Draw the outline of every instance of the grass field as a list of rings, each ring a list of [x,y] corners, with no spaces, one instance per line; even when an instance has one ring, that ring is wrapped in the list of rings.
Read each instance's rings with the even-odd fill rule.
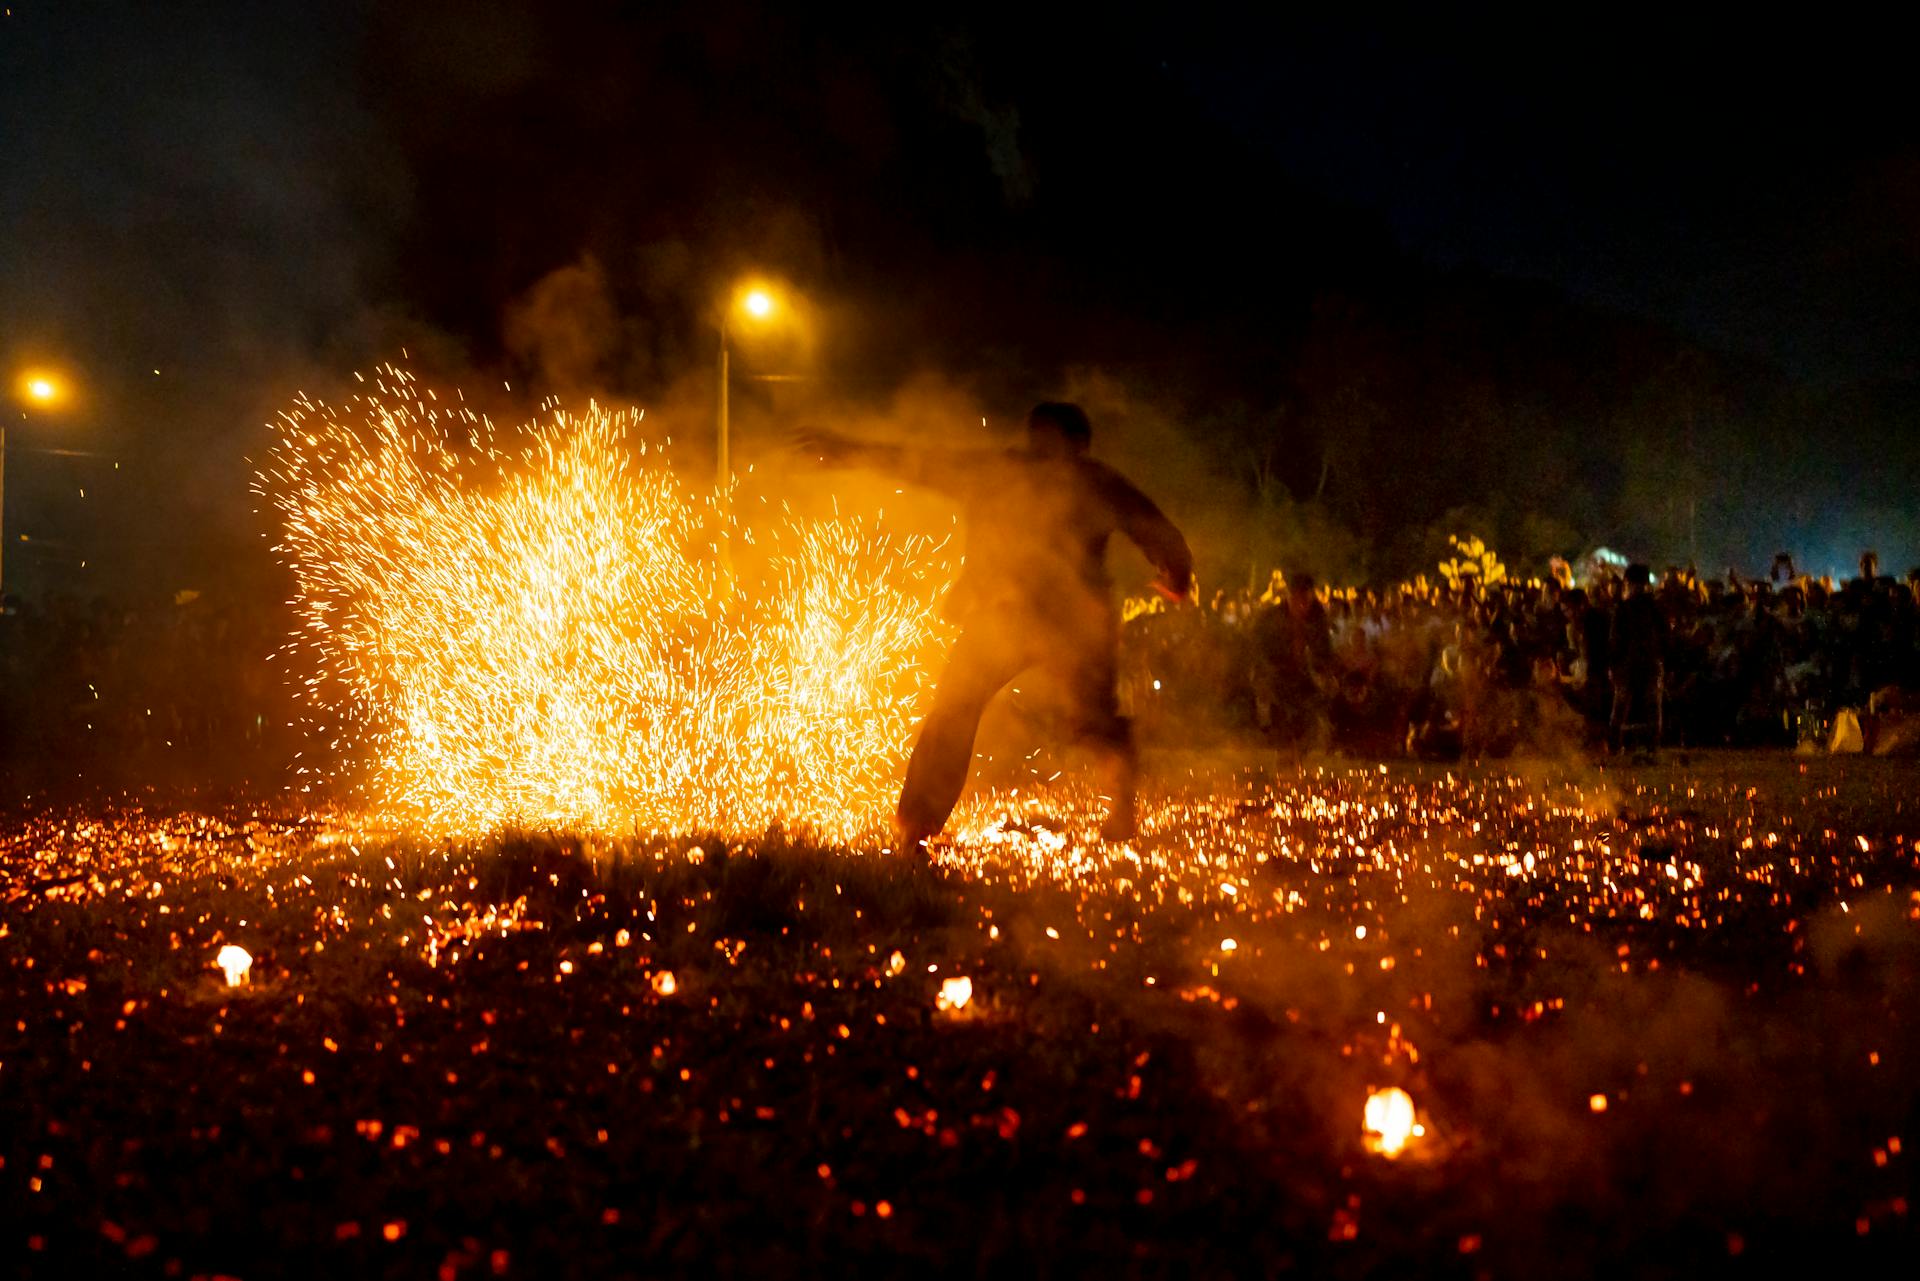
[[[1075,778],[973,802],[939,867],[793,843],[516,833],[473,845],[425,846],[324,814],[165,808],[17,809],[4,820],[0,974],[0,1255],[23,1275],[599,1276],[689,1274],[1686,1276],[1795,1267],[1912,1266],[1913,1150],[1920,1141],[1920,879],[1915,764],[1728,754],[1626,770],[1563,762],[1466,768],[1160,759],[1141,840],[1103,847]],[[1361,1126],[1370,1089],[1407,1089],[1424,1131],[1395,1159],[1370,1151]],[[250,982],[230,988],[214,958],[229,943],[251,954]]]

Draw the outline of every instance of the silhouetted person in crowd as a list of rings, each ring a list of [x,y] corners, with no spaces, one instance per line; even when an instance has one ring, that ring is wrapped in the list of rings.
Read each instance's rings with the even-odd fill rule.
[[[1621,751],[1630,727],[1651,726],[1652,746],[1658,748],[1663,730],[1663,684],[1668,625],[1650,588],[1651,572],[1646,565],[1632,564],[1626,571],[1627,594],[1614,611],[1609,645],[1613,682],[1613,710],[1610,728],[1611,747]]]
[[[1264,612],[1256,623],[1254,641],[1261,700],[1268,710],[1270,735],[1277,746],[1295,751],[1320,747],[1327,727],[1319,705],[1335,686],[1330,625],[1325,607],[1319,599],[1315,579],[1309,574],[1297,573],[1288,580],[1283,608]]]
[[[1120,532],[1137,544],[1160,573],[1154,587],[1171,600],[1185,600],[1192,586],[1192,557],[1183,536],[1154,503],[1117,471],[1087,456],[1092,433],[1086,414],[1074,403],[1042,403],[1029,415],[1027,447],[1020,449],[920,449],[856,441],[823,429],[802,430],[798,443],[830,464],[869,466],[953,497],[962,506],[967,530],[966,567],[947,600],[947,613],[962,627],[911,756],[897,817],[903,848],[912,853],[941,832],[957,802],[970,768],[978,722],[992,697],[1022,672],[1036,666],[1060,675],[1072,697],[1075,735],[1100,750],[1110,809],[1101,833],[1109,839],[1129,839],[1134,833],[1136,759],[1131,723],[1120,714],[1116,694],[1118,625],[1104,559],[1110,537]]]
[[[1600,597],[1578,589],[1569,596],[1572,610],[1571,636],[1582,664],[1583,679],[1580,690],[1580,705],[1594,731],[1590,741],[1596,742],[1600,739],[1599,729],[1610,725],[1613,701],[1611,640],[1612,617],[1608,604]]]

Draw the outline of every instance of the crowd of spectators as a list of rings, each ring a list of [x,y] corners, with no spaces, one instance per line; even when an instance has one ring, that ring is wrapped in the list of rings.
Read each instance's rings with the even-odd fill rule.
[[[1870,709],[1897,721],[1908,691],[1920,691],[1920,570],[1900,580],[1881,575],[1870,553],[1859,576],[1840,583],[1798,575],[1783,555],[1765,580],[1703,579],[1686,570],[1589,567],[1577,583],[1566,567],[1539,581],[1472,572],[1380,590],[1332,589],[1277,573],[1263,592],[1218,593],[1198,609],[1130,602],[1122,630],[1120,700],[1150,741],[1169,743],[1262,739],[1284,750],[1445,759],[1512,753],[1825,743],[1837,716]],[[263,778],[295,755],[291,693],[271,658],[284,636],[279,613],[182,595],[139,608],[57,599],[39,610],[12,602],[0,615],[0,766],[31,788],[67,779]]]
[[[1198,610],[1130,605],[1123,631],[1122,702],[1149,735],[1163,741],[1217,734],[1259,734],[1283,749],[1445,758],[1576,749],[1648,751],[1659,746],[1791,746],[1825,741],[1836,716],[1850,709],[1897,713],[1904,691],[1920,688],[1920,570],[1903,581],[1882,575],[1870,552],[1859,576],[1840,583],[1798,575],[1784,553],[1765,580],[1707,579],[1675,567],[1657,578],[1644,566],[1591,567],[1578,584],[1564,564],[1549,578],[1525,581],[1468,571],[1444,583],[1419,581],[1388,590],[1328,590],[1302,574],[1289,582],[1278,573],[1264,593],[1220,593]]]

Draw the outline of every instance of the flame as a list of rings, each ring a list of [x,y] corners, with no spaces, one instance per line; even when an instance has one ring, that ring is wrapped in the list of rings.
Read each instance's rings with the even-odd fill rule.
[[[970,977],[961,976],[944,979],[936,1002],[938,1007],[943,1010],[955,1011],[963,1009],[970,1003],[973,993],[973,986]]]
[[[243,948],[232,943],[222,947],[216,955],[216,964],[223,970],[228,986],[235,987],[248,983],[253,957]]]
[[[662,970],[657,972],[652,976],[651,985],[657,994],[664,997],[669,997],[675,994],[678,988],[675,976],[671,970]]]
[[[875,828],[887,809],[940,636],[934,605],[948,575],[941,544],[886,538],[855,517],[808,521],[782,512],[770,530],[729,529],[728,504],[684,491],[658,449],[634,442],[639,411],[561,411],[509,433],[390,365],[341,411],[304,396],[276,422],[278,440],[255,485],[281,517],[280,551],[297,578],[298,639],[316,724],[334,732],[372,809],[415,827],[460,834],[536,822],[598,830],[758,834],[775,824],[840,841]],[[714,550],[724,535],[740,554],[757,548],[756,578],[730,574]]]
[[[1398,1156],[1412,1138],[1420,1135],[1424,1131],[1416,1122],[1415,1104],[1407,1092],[1397,1086],[1370,1092],[1364,1108],[1363,1125],[1369,1149],[1390,1158]]]

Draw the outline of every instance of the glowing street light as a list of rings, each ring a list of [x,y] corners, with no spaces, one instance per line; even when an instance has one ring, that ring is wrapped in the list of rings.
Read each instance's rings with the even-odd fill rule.
[[[731,466],[730,455],[730,323],[736,311],[749,322],[767,322],[781,309],[772,292],[764,286],[750,285],[736,289],[731,304],[722,311],[719,326],[719,386],[717,422],[716,487],[722,520],[719,547],[722,570],[731,582],[730,531],[729,527]]]
[[[14,386],[17,397],[32,409],[54,409],[69,398],[70,389],[66,379],[53,369],[42,366],[23,369],[16,375]]]
[[[732,304],[723,311],[720,322],[719,390],[717,428],[716,485],[721,492],[723,504],[731,473],[730,456],[730,323],[736,311],[749,321],[768,321],[780,308],[772,292],[764,286],[752,285],[736,291]]]
[[[46,410],[57,408],[68,396],[68,389],[58,376],[46,370],[30,369],[21,373],[16,382],[17,395],[31,408]],[[4,508],[6,439],[4,422],[0,422],[0,590],[4,585]]]

